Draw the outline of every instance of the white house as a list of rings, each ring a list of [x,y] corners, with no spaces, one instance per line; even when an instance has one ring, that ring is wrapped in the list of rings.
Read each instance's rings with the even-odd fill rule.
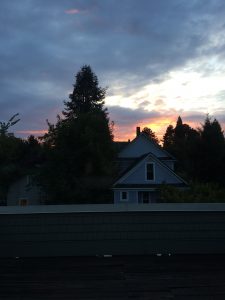
[[[124,146],[118,154],[117,164],[119,172],[119,177],[113,185],[114,197],[114,203],[120,203],[124,202],[135,203],[156,203],[159,196],[159,187],[163,184],[174,186],[178,188],[183,189],[187,187],[187,183],[174,172],[174,164],[176,160],[173,156],[163,149],[145,134],[140,132],[140,127],[137,127],[137,135],[135,139]]]
[[[17,205],[22,206],[33,205],[37,205],[42,204],[42,203],[44,199],[44,195],[40,187],[36,184],[31,175],[25,175],[27,176],[23,176],[11,184],[7,195],[7,205],[9,206],[13,206]]]

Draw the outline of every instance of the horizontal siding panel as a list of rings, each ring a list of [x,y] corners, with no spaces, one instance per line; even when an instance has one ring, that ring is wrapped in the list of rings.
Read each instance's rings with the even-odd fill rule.
[[[0,253],[0,257],[15,256],[53,256],[57,255],[61,256],[82,255],[102,255],[106,254],[121,255],[167,253],[223,253],[225,250],[225,211],[181,211],[177,212],[173,211],[151,211],[105,212],[56,213],[32,214],[14,214],[0,215],[0,236],[1,242]]]

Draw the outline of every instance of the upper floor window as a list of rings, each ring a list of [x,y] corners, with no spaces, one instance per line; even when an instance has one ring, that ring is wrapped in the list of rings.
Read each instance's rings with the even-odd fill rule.
[[[146,180],[154,180],[154,163],[147,163],[146,166]]]

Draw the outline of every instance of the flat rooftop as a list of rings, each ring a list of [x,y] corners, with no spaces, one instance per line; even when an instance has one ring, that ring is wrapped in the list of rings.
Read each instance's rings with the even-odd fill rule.
[[[160,212],[164,211],[183,212],[213,212],[211,211],[224,212],[225,210],[225,203],[162,203],[140,204],[135,204],[125,203],[123,204],[89,204],[77,205],[79,204],[71,205],[33,205],[21,207],[22,206],[0,206],[0,214],[34,214],[57,213],[88,213],[105,212],[109,213],[122,212]]]
[[[141,299],[146,300],[162,299],[189,300],[225,299],[225,255],[168,255],[164,256],[157,255],[153,256],[126,256],[104,257],[72,257],[38,258],[16,258],[0,259],[0,300],[18,299],[35,300],[61,299],[65,300],[72,299],[97,300],[101,299],[108,300]]]

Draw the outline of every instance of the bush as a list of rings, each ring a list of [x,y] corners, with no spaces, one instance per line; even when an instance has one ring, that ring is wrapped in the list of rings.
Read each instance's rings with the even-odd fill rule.
[[[188,189],[182,190],[176,188],[171,186],[165,185],[164,184],[160,190],[160,201],[164,203],[210,203],[225,202],[225,189],[216,184],[210,183],[193,183]]]

